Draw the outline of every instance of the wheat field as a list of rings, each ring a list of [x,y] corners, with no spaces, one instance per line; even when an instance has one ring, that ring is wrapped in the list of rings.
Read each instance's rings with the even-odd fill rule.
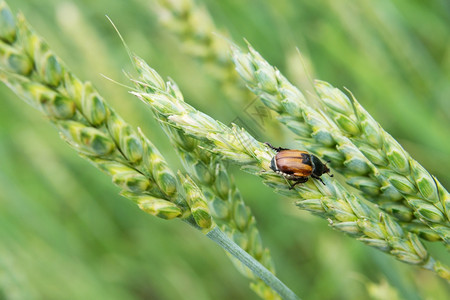
[[[188,129],[171,114],[156,122],[151,108],[130,93],[137,93],[127,75],[134,67],[117,33],[105,15],[114,22],[130,49],[166,78],[177,84],[171,91],[194,107],[229,127],[234,123],[248,131],[256,140],[286,147],[307,147],[308,140],[300,134],[304,128],[292,126],[290,111],[274,110],[274,104],[258,93],[274,93],[270,86],[255,84],[259,98],[244,87],[251,84],[242,68],[235,72],[229,43],[233,41],[246,53],[246,41],[293,84],[306,91],[311,88],[312,78],[319,78],[344,91],[348,89],[371,116],[423,167],[438,178],[443,187],[450,186],[450,100],[450,54],[448,48],[450,6],[438,0],[426,5],[418,1],[302,1],[251,1],[246,4],[236,1],[132,1],[111,3],[103,0],[94,3],[41,1],[39,5],[23,0],[7,2],[14,14],[20,11],[26,20],[72,73],[85,82],[90,80],[109,106],[136,130],[138,126],[159,150],[182,187],[192,182],[175,171],[182,170],[201,188],[212,182],[228,182],[234,198],[230,201],[234,222],[228,223],[213,215],[215,221],[233,231],[246,233],[243,241],[257,239],[252,254],[303,299],[446,299],[450,293],[448,283],[433,272],[400,262],[404,256],[387,255],[364,244],[375,246],[366,238],[363,243],[341,233],[351,231],[325,216],[321,219],[300,208],[315,212],[313,202],[295,203],[297,196],[288,191],[278,195],[271,189],[281,181],[265,174],[260,175],[270,187],[263,185],[261,179],[241,171],[238,165],[253,165],[252,157],[232,156],[229,149],[216,148],[219,156],[200,150],[180,161],[173,140]],[[237,263],[231,264],[225,252],[186,222],[209,229],[205,203],[180,200],[156,179],[158,198],[165,199],[164,208],[155,212],[155,206],[146,206],[125,192],[140,207],[118,195],[121,190],[136,192],[135,185],[143,183],[118,176],[111,179],[75,153],[58,134],[61,124],[51,125],[52,118],[27,105],[5,86],[1,84],[0,140],[0,299],[260,299],[275,299],[279,297]],[[392,214],[405,231],[419,232],[424,246],[433,258],[449,266],[450,258],[445,245],[446,231],[438,231],[444,222],[429,215],[425,222],[416,212],[433,212],[427,201],[406,193],[400,202],[379,204],[386,215]],[[378,204],[370,189],[376,180],[376,172],[364,179],[357,176],[356,166],[332,164],[335,180],[357,196],[359,188],[372,203]],[[331,105],[329,114],[339,120],[353,112]],[[360,142],[347,123],[337,123],[347,130],[345,137],[358,146]],[[198,169],[220,162],[212,180]],[[4,59],[13,49],[1,46],[2,70],[11,62]],[[205,196],[218,197],[225,195],[218,183]],[[116,170],[92,159],[106,174],[117,175]],[[179,125],[171,139],[167,139],[170,121]],[[168,219],[179,218],[187,222],[165,220],[149,216],[146,212]],[[238,217],[243,216],[253,221],[241,226]],[[268,164],[266,156],[259,161],[262,170]],[[132,164],[133,153],[121,153]],[[324,93],[329,92],[327,84],[318,82]],[[196,12],[191,19],[184,13],[190,9]],[[0,36],[7,37],[3,20]],[[199,134],[200,141],[186,142],[202,144],[205,137]],[[255,148],[262,153],[269,153],[265,147]],[[293,136],[284,126],[296,129]],[[149,93],[145,84],[141,93]],[[158,178],[152,170],[149,178]],[[324,151],[311,146],[312,151]],[[312,195],[305,192],[302,199]],[[147,174],[140,164],[138,169]]]

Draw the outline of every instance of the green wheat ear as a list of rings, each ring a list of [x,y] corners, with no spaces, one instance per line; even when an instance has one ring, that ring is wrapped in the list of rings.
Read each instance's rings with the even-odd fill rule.
[[[271,258],[269,250],[263,246],[259,232],[257,228],[255,218],[252,214],[250,208],[246,206],[239,191],[228,174],[221,157],[202,147],[202,143],[195,139],[186,135],[182,130],[167,125],[168,119],[150,106],[154,116],[170,139],[176,150],[185,168],[195,182],[201,189],[207,200],[212,215],[215,221],[227,235],[243,249],[274,273],[274,264]],[[133,55],[133,60],[139,75],[139,79],[134,81],[139,92],[151,94],[155,97],[173,97],[180,101],[184,101],[183,95],[174,81],[164,82],[157,72],[149,67],[144,61]],[[267,285],[258,278],[239,261],[230,255],[233,263],[241,273],[252,280],[251,287],[262,299],[280,299],[278,295]]]
[[[154,93],[154,87],[158,85],[159,80],[155,80],[150,89],[142,92],[133,92],[137,97],[150,105],[157,115],[166,120],[165,124],[172,126],[173,130],[183,130],[186,135],[196,138],[204,147],[239,165],[246,171],[262,178],[263,182],[277,192],[298,199],[297,206],[328,220],[331,226],[369,245],[392,255],[402,262],[418,265],[426,269],[432,270],[445,279],[450,280],[450,271],[432,258],[417,236],[413,233],[404,230],[395,218],[383,212],[373,204],[369,205],[361,198],[351,194],[341,185],[337,181],[324,178],[325,186],[320,183],[310,181],[295,190],[290,190],[286,181],[270,170],[270,162],[274,154],[267,146],[259,142],[243,129],[236,126],[231,128],[192,107],[182,99],[170,93]],[[150,74],[158,74],[140,59],[143,68],[148,68]]]
[[[164,219],[180,218],[197,227],[207,229],[212,228],[211,216],[207,222],[208,210],[202,211],[202,219],[196,218],[198,203],[189,203],[179,180],[171,170],[157,148],[145,137],[141,131],[137,132],[120,117],[103,99],[90,83],[81,81],[67,69],[60,59],[51,51],[46,43],[32,31],[20,14],[16,19],[3,0],[0,4],[0,22],[2,26],[0,32],[0,79],[20,97],[40,111],[55,125],[61,136],[72,148],[98,168],[112,177],[112,182],[122,189],[121,194],[137,203],[143,211]],[[184,187],[194,189],[194,182],[185,182]],[[205,201],[200,196],[197,201]]]
[[[251,90],[258,95],[266,106],[279,114],[279,120],[295,133],[305,148],[318,156],[331,161],[331,166],[345,176],[348,184],[360,190],[365,199],[379,204],[380,208],[400,221],[405,230],[413,232],[430,241],[440,240],[448,244],[450,235],[449,226],[448,192],[421,166],[408,155],[394,139],[383,130],[380,126],[355,100],[351,101],[341,92],[324,82],[315,82],[319,100],[327,107],[325,112],[312,107],[303,93],[289,82],[276,68],[272,66],[255,50],[249,44],[249,52],[245,53],[232,44],[233,59],[238,72]],[[314,102],[316,98],[309,97]]]
[[[446,244],[450,244],[450,195],[440,182],[406,152],[395,139],[384,130],[356,100],[353,96],[350,100],[343,92],[323,81],[316,81],[315,86],[321,101],[324,105],[328,114],[353,143],[361,148],[366,157],[374,164],[387,179],[402,195],[402,202],[413,212],[413,216],[409,215],[407,217],[421,222],[432,230],[423,231],[424,234],[430,235],[430,239],[437,239],[436,235],[443,239]],[[422,234],[422,227],[417,222],[417,226],[410,226],[411,230]],[[352,124],[353,130],[349,130],[347,124]]]

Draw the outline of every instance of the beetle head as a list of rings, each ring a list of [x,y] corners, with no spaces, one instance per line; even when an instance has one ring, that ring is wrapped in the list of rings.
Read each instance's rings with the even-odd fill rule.
[[[324,169],[323,173],[325,173],[329,175],[330,177],[334,177],[334,175],[330,173],[330,170],[327,165],[329,163],[331,163],[330,159],[329,161],[328,159],[327,163],[324,164]]]
[[[331,177],[334,175],[330,174],[330,170],[325,162],[325,165],[317,156],[313,155],[311,155],[312,160],[313,164],[313,174],[320,177],[322,175],[326,173]]]

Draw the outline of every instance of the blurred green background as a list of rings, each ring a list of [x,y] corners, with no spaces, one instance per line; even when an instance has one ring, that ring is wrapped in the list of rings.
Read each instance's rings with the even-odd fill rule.
[[[37,112],[20,100],[4,86],[0,86],[2,103],[0,113],[0,299],[259,299],[248,287],[248,281],[235,270],[222,250],[199,233],[180,222],[163,221],[145,214],[129,201],[121,197],[109,178],[80,158],[60,139],[55,129]],[[363,1],[339,0],[299,1],[291,0],[229,1],[204,1],[218,26],[229,31],[234,40],[241,43],[243,36],[268,60],[294,81],[300,78],[297,67],[300,63],[294,47],[299,48],[314,71],[314,76],[340,87],[347,87],[367,110],[421,163],[446,186],[450,187],[450,1],[391,0]],[[152,120],[150,112],[124,88],[101,78],[100,73],[127,84],[121,69],[131,70],[127,55],[105,14],[113,19],[130,47],[162,74],[173,78],[184,92],[187,101],[225,123],[231,122],[236,116],[217,84],[200,64],[184,53],[175,38],[159,25],[150,0],[106,1],[15,0],[7,2],[15,12],[22,11],[38,33],[45,38],[52,48],[81,79],[92,81],[108,102],[132,125],[140,126],[177,169],[180,165],[165,136]],[[291,200],[276,195],[257,179],[236,169],[231,169],[245,200],[256,216],[263,241],[271,250],[279,277],[303,299],[394,299],[393,292],[401,299],[449,299],[450,289],[446,283],[431,273],[405,264],[330,229],[325,221],[297,210]],[[440,245],[427,243],[432,253],[450,264],[448,253]]]

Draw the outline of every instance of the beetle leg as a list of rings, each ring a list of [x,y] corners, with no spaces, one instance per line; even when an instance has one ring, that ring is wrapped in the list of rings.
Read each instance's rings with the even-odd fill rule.
[[[295,182],[292,186],[291,184],[289,190],[292,190],[295,186],[296,185],[302,183],[304,183],[308,181],[308,177],[301,177],[297,179],[295,179]]]
[[[269,147],[277,152],[279,152],[283,150],[288,150],[290,149],[279,147],[274,147],[274,146],[267,142],[263,143],[265,144]]]
[[[290,190],[294,189],[295,185],[299,184],[300,183],[302,182],[297,181],[292,185],[290,185],[289,190]]]
[[[324,185],[326,185],[323,181],[319,176],[316,176],[312,174],[311,177],[318,180]]]

